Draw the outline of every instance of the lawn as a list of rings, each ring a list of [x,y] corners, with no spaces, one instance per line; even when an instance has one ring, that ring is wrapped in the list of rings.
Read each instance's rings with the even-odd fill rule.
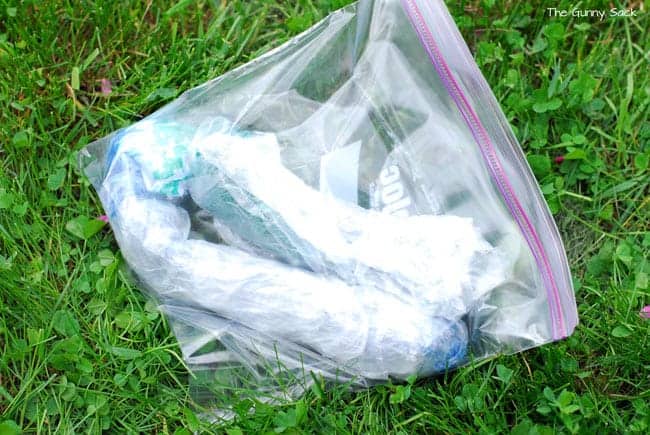
[[[296,35],[348,0],[100,1],[0,1],[0,434],[29,433],[184,433],[217,431],[232,434],[270,432],[301,433],[470,433],[648,433],[650,429],[650,322],[638,313],[649,303],[650,199],[650,19],[641,2],[632,2],[637,17],[552,17],[546,7],[610,10],[610,2],[522,2],[490,0],[448,3],[453,17],[516,132],[562,233],[572,269],[580,318],[575,334],[565,340],[525,352],[477,363],[440,377],[403,385],[385,385],[356,393],[332,386],[310,390],[299,402],[276,407],[259,404],[249,413],[250,403],[236,404],[237,417],[219,428],[199,420],[188,389],[188,373],[167,322],[127,278],[111,228],[94,219],[104,213],[96,195],[76,167],[76,152],[88,143],[145,116],[187,90],[252,59]]]

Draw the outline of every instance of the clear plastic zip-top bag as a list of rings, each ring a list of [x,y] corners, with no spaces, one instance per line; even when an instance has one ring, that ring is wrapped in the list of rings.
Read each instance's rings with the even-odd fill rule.
[[[556,226],[505,117],[441,0],[363,0],[335,12],[301,35],[253,61],[187,92],[155,113],[88,146],[81,154],[82,167],[98,192],[124,258],[143,289],[154,296],[173,327],[186,362],[202,386],[196,399],[235,400],[250,397],[270,401],[296,397],[315,380],[346,382],[355,387],[433,375],[496,354],[516,352],[569,336],[578,322],[568,263]]]

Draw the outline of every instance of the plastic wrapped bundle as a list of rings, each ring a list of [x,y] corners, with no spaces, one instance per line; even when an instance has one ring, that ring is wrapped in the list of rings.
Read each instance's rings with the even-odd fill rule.
[[[81,155],[84,168],[100,195],[126,262],[170,317],[189,367],[208,374],[205,386],[229,395],[294,396],[311,382],[313,374],[359,386],[395,379],[435,374],[496,353],[517,351],[568,336],[577,322],[569,272],[556,229],[517,144],[443,5],[435,2],[376,0],[345,7],[280,49],[189,92],[146,119],[90,145]]]
[[[127,260],[142,280],[159,295],[186,302],[252,328],[308,346],[366,378],[405,377],[414,374],[431,374],[462,363],[467,353],[467,326],[458,319],[469,311],[470,304],[506,277],[496,251],[484,240],[468,218],[435,215],[399,217],[351,205],[312,189],[282,165],[274,136],[237,131],[220,119],[218,132],[204,136],[200,143],[182,143],[187,131],[179,126],[144,123],[121,135],[113,145],[116,185],[107,183],[101,193],[103,202],[113,205],[112,223],[129,236],[120,242]],[[216,229],[226,242],[243,247],[241,251],[224,245],[190,239],[191,223],[189,211],[181,206],[182,198],[208,212]],[[270,179],[277,181],[274,187],[263,181]],[[260,156],[259,161],[246,159],[250,155]]]

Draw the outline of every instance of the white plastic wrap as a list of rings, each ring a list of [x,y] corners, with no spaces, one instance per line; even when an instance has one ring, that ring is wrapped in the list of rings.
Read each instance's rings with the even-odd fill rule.
[[[408,0],[369,0],[344,8],[290,42],[255,61],[182,95],[179,99],[136,124],[90,145],[82,154],[83,167],[97,189],[126,262],[169,315],[189,366],[210,374],[205,385],[228,395],[246,396],[252,391],[272,398],[299,393],[317,375],[362,386],[381,381],[434,374],[495,353],[517,351],[568,336],[577,322],[568,269],[557,231],[513,137],[494,125],[507,125],[499,108],[473,105],[494,100],[456,32],[439,33],[451,23],[443,4]]]

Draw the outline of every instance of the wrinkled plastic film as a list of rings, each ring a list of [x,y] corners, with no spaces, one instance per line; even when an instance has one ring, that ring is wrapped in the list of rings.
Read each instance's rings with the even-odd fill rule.
[[[271,401],[294,397],[317,377],[362,387],[393,379],[432,375],[493,354],[517,352],[567,335],[575,325],[575,307],[562,246],[541,195],[517,196],[538,190],[515,142],[498,134],[505,120],[497,105],[474,107],[488,99],[467,82],[485,82],[455,35],[440,32],[451,25],[443,4],[417,1],[362,1],[336,12],[303,34],[258,59],[188,92],[154,114],[87,147],[81,158],[86,173],[98,191],[126,262],[169,317],[185,358],[205,388],[196,399],[255,395]]]

